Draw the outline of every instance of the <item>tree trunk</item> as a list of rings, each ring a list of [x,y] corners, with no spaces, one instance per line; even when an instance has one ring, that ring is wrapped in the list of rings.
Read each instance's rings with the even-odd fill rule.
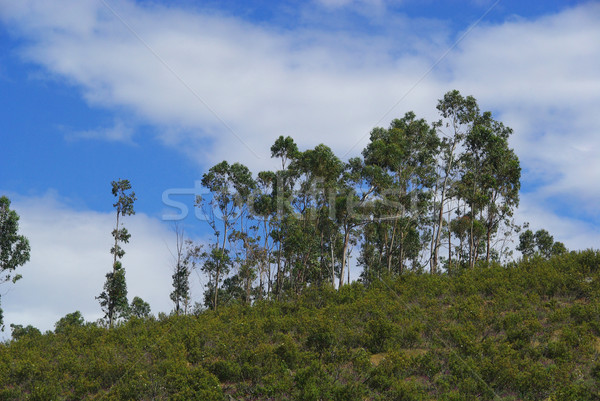
[[[277,281],[276,290],[277,292],[276,296],[278,300],[280,298],[281,286],[281,243],[280,241],[278,248],[278,252],[277,271]]]
[[[450,221],[450,209],[448,212],[448,221],[447,225],[448,233],[448,271],[451,267],[451,261],[452,261],[451,257],[452,253],[451,242],[451,238]]]
[[[332,280],[331,282],[333,287],[335,288],[335,268],[334,251],[333,240],[334,242],[333,234],[330,238],[330,243],[331,263],[331,271],[332,277],[331,275]]]
[[[395,238],[395,234],[397,225],[397,219],[395,219],[394,222],[392,233],[392,235],[389,246],[388,245],[387,265],[388,272],[391,272],[392,257]]]
[[[214,295],[213,300],[213,310],[215,311],[217,310],[218,292],[219,272],[219,263],[217,263],[217,267],[215,277]]]
[[[441,232],[443,220],[443,215],[445,199],[445,195],[448,176],[444,177],[444,182],[442,186],[442,191],[440,204],[440,208],[438,218],[438,224],[437,231],[435,237],[435,242],[433,252],[433,260],[430,273],[432,274],[436,273],[437,269],[438,261],[439,249],[441,241]]]
[[[490,251],[491,233],[491,228],[488,227],[487,233],[487,237],[486,254],[486,263],[489,263],[490,255]]]
[[[344,281],[344,277],[347,260],[347,253],[349,238],[350,231],[351,230],[347,229],[346,230],[344,237],[343,253],[342,260],[342,265],[339,284],[339,288],[343,287]]]
[[[114,251],[113,268],[113,273],[116,271],[117,255],[118,240],[119,230],[119,217],[120,213],[121,212],[117,211],[116,221],[115,236],[115,243],[114,247],[115,253]]]

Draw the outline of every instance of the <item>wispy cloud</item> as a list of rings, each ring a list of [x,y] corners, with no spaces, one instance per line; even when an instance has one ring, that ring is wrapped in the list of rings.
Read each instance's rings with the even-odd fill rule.
[[[89,130],[75,131],[65,127],[61,127],[65,133],[65,139],[70,141],[79,140],[88,140],[92,139],[105,140],[113,142],[120,142],[132,145],[134,144],[133,137],[135,133],[135,129],[132,127],[126,124],[120,119],[116,119],[112,126]]]

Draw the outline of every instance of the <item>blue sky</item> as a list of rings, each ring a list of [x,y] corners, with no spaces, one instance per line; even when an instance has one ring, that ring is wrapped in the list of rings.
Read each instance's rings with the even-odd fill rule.
[[[161,217],[171,212],[162,201],[163,192],[173,188],[191,188],[207,168],[224,159],[244,162],[255,172],[276,167],[267,150],[278,135],[291,135],[303,149],[325,142],[342,158],[355,157],[366,144],[371,127],[384,126],[410,109],[432,122],[437,119],[435,103],[447,91],[455,88],[478,99],[480,106],[515,130],[511,140],[523,167],[521,206],[516,218],[535,229],[544,227],[571,249],[597,247],[600,242],[600,157],[600,121],[600,3],[572,1],[401,1],[383,0],[241,1],[169,2],[96,0],[18,1],[0,0],[0,135],[3,152],[0,161],[0,192],[9,195],[22,218],[22,230],[32,241],[32,261],[22,269],[23,279],[16,286],[0,288],[7,323],[32,324],[48,330],[57,319],[79,308],[89,321],[101,317],[96,297],[110,266],[110,235],[112,216],[111,180],[129,178],[137,195],[136,215],[127,222],[133,235],[125,260],[130,296],[139,295],[150,302],[154,312],[170,310],[171,223]],[[204,225],[190,216],[185,223],[189,234],[200,239],[207,233]],[[201,298],[202,277],[195,277],[194,298]],[[179,198],[192,207],[191,196]]]

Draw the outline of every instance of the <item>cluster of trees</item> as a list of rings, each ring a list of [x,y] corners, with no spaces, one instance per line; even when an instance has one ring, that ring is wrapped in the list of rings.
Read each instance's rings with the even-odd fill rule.
[[[303,287],[327,282],[340,287],[350,279],[349,261],[352,251],[357,251],[363,282],[370,283],[385,274],[400,274],[409,269],[434,273],[473,266],[479,261],[499,260],[509,255],[510,235],[515,227],[512,221],[513,210],[518,206],[521,171],[518,158],[507,142],[513,130],[493,118],[491,112],[482,112],[472,96],[463,97],[457,90],[446,93],[437,106],[441,119],[431,124],[408,111],[402,119],[393,120],[388,128],[374,128],[361,156],[344,162],[325,144],[301,152],[291,137],[279,137],[271,148],[272,157],[280,159],[281,168],[276,171],[261,171],[255,177],[245,165],[224,161],[214,166],[203,176],[202,183],[211,193],[197,198],[196,206],[201,209],[215,236],[207,249],[200,250],[192,244],[179,260],[178,266],[198,266],[210,277],[205,297],[205,305],[216,309],[219,303],[235,298],[245,302],[266,297],[278,297],[286,291],[299,293]],[[179,305],[188,295],[180,290],[175,302]],[[180,269],[174,278],[175,291],[182,277]]]
[[[528,229],[519,235],[519,243],[516,249],[521,252],[524,258],[533,257],[531,256],[538,255],[547,259],[553,256],[565,254],[567,250],[563,242],[555,241],[552,235],[547,230],[543,229],[538,230],[534,233],[529,229]]]
[[[512,233],[519,230],[511,218],[519,202],[520,162],[508,143],[512,130],[493,118],[491,112],[482,112],[473,96],[464,97],[454,89],[438,101],[439,121],[429,123],[410,112],[392,122],[388,128],[375,127],[361,155],[344,162],[324,143],[302,152],[291,137],[280,136],[271,147],[271,157],[279,159],[281,167],[274,171],[261,171],[255,177],[245,165],[224,161],[213,166],[202,176],[202,184],[209,192],[195,200],[213,231],[213,240],[205,247],[185,239],[183,229],[177,226],[172,298],[176,314],[191,312],[190,271],[199,268],[209,277],[204,297],[204,306],[214,309],[233,300],[248,304],[255,300],[281,298],[282,294],[299,294],[305,287],[329,283],[340,288],[350,280],[350,257],[355,251],[357,264],[362,267],[361,281],[369,285],[384,276],[413,271],[436,273],[474,267],[478,261],[506,261],[510,254]],[[112,269],[108,272],[102,293],[97,298],[110,328],[119,320],[150,315],[150,306],[137,296],[129,304],[124,268],[121,261],[125,253],[123,246],[129,242],[130,234],[123,225],[124,218],[134,214],[135,195],[129,180],[112,181],[116,219],[112,235],[114,239]],[[10,202],[4,196],[0,201],[2,241],[0,272],[11,272],[30,258],[27,239],[16,234],[18,215],[9,209]],[[534,233],[529,229],[520,235],[518,249],[527,257],[537,254],[547,257],[566,252],[564,244],[557,242],[544,229]]]

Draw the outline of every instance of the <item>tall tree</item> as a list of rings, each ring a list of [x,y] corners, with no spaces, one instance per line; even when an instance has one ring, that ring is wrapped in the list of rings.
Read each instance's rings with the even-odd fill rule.
[[[206,252],[203,252],[202,257],[203,261],[201,269],[207,274],[209,280],[205,294],[205,305],[213,310],[217,310],[217,303],[219,299],[218,295],[220,291],[220,285],[224,280],[231,269],[232,261],[229,254],[229,250],[224,248],[220,248],[218,243],[210,244],[210,251]]]
[[[0,284],[11,280],[14,282],[20,278],[20,275],[10,276],[15,269],[29,261],[30,257],[30,249],[29,240],[24,236],[19,234],[19,217],[16,211],[10,209],[11,202],[8,197],[2,196],[0,199],[0,276]]]
[[[486,112],[478,116],[472,128],[465,137],[465,151],[462,158],[463,173],[459,184],[460,190],[460,197],[464,199],[469,208],[470,229],[469,246],[469,263],[472,268],[479,256],[481,246],[485,248],[485,260],[489,262],[492,248],[492,237],[497,233],[501,223],[512,216],[514,208],[518,207],[521,170],[518,159],[513,150],[508,147],[508,138],[512,134],[512,130],[492,118],[491,112]],[[477,223],[484,228],[484,237],[476,236],[475,231]]]
[[[349,246],[358,240],[359,232],[359,227],[367,223],[368,209],[366,206],[368,198],[375,189],[372,185],[363,188],[363,183],[366,183],[368,175],[366,172],[364,164],[360,158],[356,157],[351,159],[346,163],[345,170],[339,181],[335,207],[335,220],[341,232],[343,238],[341,271],[339,277],[339,289],[343,286],[346,269],[349,274],[348,262]]]
[[[316,284],[328,279],[329,268],[334,262],[337,236],[339,232],[335,226],[335,198],[337,193],[340,176],[344,169],[344,165],[328,146],[319,143],[315,148],[304,151],[299,156],[290,166],[299,185],[295,198],[294,206],[300,217],[297,227],[299,235],[293,235],[297,249],[301,249],[300,258],[296,264],[296,286],[298,290],[308,282]]]
[[[435,156],[440,143],[435,130],[424,119],[417,119],[414,113],[408,111],[403,118],[393,120],[388,129],[376,128],[371,132],[370,142],[363,152],[365,165],[370,166],[371,177],[369,179],[377,197],[374,212],[374,224],[380,226],[375,231],[384,231],[379,239],[383,240],[382,249],[385,255],[385,266],[389,272],[395,268],[402,273],[408,259],[415,261],[422,248],[422,229],[431,196],[431,189],[435,176]]]
[[[175,312],[178,316],[183,308],[183,314],[186,314],[190,299],[190,289],[189,280],[191,259],[193,255],[188,251],[186,255],[185,248],[184,231],[182,226],[176,224],[174,228],[176,239],[176,245],[175,254],[173,254],[174,262],[175,265],[173,270],[172,280],[173,290],[170,295],[170,299],[175,303]]]
[[[208,271],[213,276],[212,285],[214,285],[213,293],[212,308],[216,310],[218,305],[219,284],[230,267],[231,261],[230,251],[226,247],[229,236],[237,220],[240,220],[240,226],[243,227],[243,220],[248,208],[248,199],[256,185],[248,168],[240,163],[235,163],[231,165],[225,161],[209,168],[209,172],[203,175],[202,185],[211,191],[211,197],[198,197],[196,204],[204,211],[208,223],[215,233],[216,241],[210,252],[205,253],[204,269]],[[218,226],[218,219],[222,224],[222,232]]]
[[[112,233],[115,242],[111,250],[113,257],[113,268],[111,272],[107,273],[103,292],[97,298],[104,313],[110,328],[118,318],[127,316],[129,308],[127,297],[127,289],[125,277],[125,271],[120,261],[123,257],[125,252],[121,246],[122,243],[128,243],[131,236],[120,220],[122,217],[135,214],[133,206],[136,199],[135,193],[131,189],[131,185],[129,180],[120,180],[111,182],[112,188],[112,193],[117,199],[113,206],[116,210],[116,222],[115,227]]]
[[[277,265],[275,293],[278,298],[281,294],[284,283],[283,280],[285,272],[285,262],[283,248],[286,239],[285,235],[286,231],[283,225],[292,209],[290,198],[292,194],[294,183],[293,179],[294,173],[288,169],[288,164],[299,158],[300,153],[296,144],[290,136],[285,137],[280,136],[270,148],[272,158],[279,158],[281,161],[281,169],[275,173],[275,183],[273,191],[275,214],[272,220],[273,226],[270,235],[277,247],[276,253],[277,261]]]
[[[10,281],[15,282],[21,278],[21,274],[12,275],[15,269],[25,264],[30,258],[30,247],[28,239],[24,236],[19,234],[19,216],[15,211],[10,209],[11,202],[8,197],[2,196],[0,199],[0,284]],[[3,312],[0,307],[0,327],[3,327]]]
[[[442,236],[442,228],[444,224],[444,214],[452,198],[451,190],[455,183],[458,164],[458,153],[466,135],[471,129],[475,120],[479,114],[479,108],[475,99],[471,96],[463,97],[456,89],[446,93],[438,102],[437,109],[443,119],[434,124],[441,137],[440,151],[438,158],[438,170],[434,193],[437,199],[433,206],[433,230],[430,273],[434,273],[438,270],[439,252]],[[448,249],[449,253],[448,262],[451,263],[451,232],[448,226]]]
[[[267,296],[269,296],[272,290],[271,264],[273,244],[271,233],[275,225],[276,209],[276,202],[275,195],[277,175],[273,172],[269,171],[263,171],[258,173],[256,181],[258,190],[253,199],[253,213],[262,225],[262,232],[263,242],[262,246],[259,250],[260,255],[259,274],[259,290],[258,295],[261,299],[263,292],[263,286],[266,281],[267,288]]]

